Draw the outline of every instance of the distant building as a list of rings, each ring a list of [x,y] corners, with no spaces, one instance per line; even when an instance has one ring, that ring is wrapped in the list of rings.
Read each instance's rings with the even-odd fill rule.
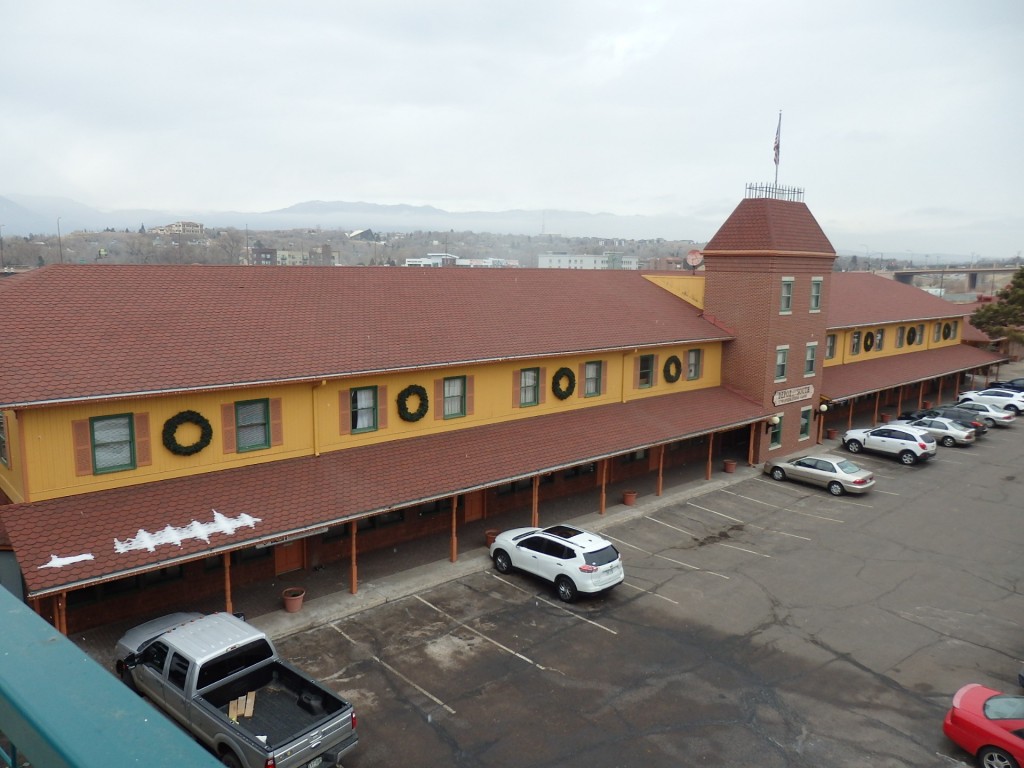
[[[277,257],[277,249],[273,248],[257,248],[255,247],[250,249],[250,264],[254,266],[277,266],[278,262]]]
[[[201,235],[205,232],[203,223],[179,221],[165,226],[151,227],[148,231],[150,234],[163,235],[186,234],[184,235]]]
[[[572,254],[565,252],[546,252],[538,255],[538,268],[601,270],[639,270],[639,263],[637,258],[617,251],[606,251],[600,255]]]

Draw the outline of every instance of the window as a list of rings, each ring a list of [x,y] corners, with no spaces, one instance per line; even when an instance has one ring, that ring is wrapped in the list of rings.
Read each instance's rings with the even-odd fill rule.
[[[788,353],[788,346],[779,346],[776,351],[775,380],[778,381],[785,380],[787,375]]]
[[[817,346],[817,342],[813,342],[806,345],[804,375],[807,376],[813,376],[815,373]]]
[[[825,359],[830,360],[835,357],[836,349],[836,342],[837,338],[836,334],[828,334],[826,337],[826,344]]]
[[[861,339],[862,335],[861,331],[854,331],[851,335],[851,355],[857,355],[860,353],[861,345]]]
[[[770,448],[776,448],[780,447],[782,443],[783,415],[781,414],[777,414],[780,423],[771,426],[770,441]]]
[[[801,409],[800,416],[800,431],[799,436],[801,440],[809,438],[811,433],[812,413],[812,407],[805,407]]]
[[[903,326],[899,326],[897,330],[896,341],[896,348],[902,348],[905,342],[906,328]]]
[[[958,336],[958,321],[954,320],[951,324],[951,337],[949,338],[956,339]]]
[[[792,305],[794,282],[794,278],[782,278],[780,304],[780,314],[787,314],[792,312]]]
[[[268,448],[270,444],[269,401],[265,399],[259,400],[243,401],[235,403],[236,435],[237,452]]]
[[[587,362],[585,365],[585,378],[584,395],[588,397],[602,394],[601,393],[602,367],[601,361],[595,362]]]
[[[377,387],[353,388],[350,393],[351,405],[351,429],[353,433],[358,432],[373,431],[378,428],[377,407]]]
[[[917,327],[917,335],[916,344],[921,346],[924,342],[925,334],[925,328],[924,324],[919,324]]]
[[[443,412],[444,418],[452,418],[465,416],[466,412],[466,402],[465,398],[466,386],[466,380],[464,376],[457,377],[445,378],[443,384],[443,397],[444,403]]]
[[[876,351],[881,352],[884,347],[884,329],[880,328],[875,331],[875,347]]]
[[[695,380],[700,378],[702,374],[702,350],[696,349],[687,351],[687,380]]]
[[[540,376],[538,367],[537,368],[524,369],[520,372],[519,393],[519,402],[520,406],[527,406],[539,404],[539,382]]]
[[[942,340],[942,322],[935,322],[933,329],[933,342],[936,343]]]
[[[168,682],[180,690],[184,690],[186,680],[189,668],[189,663],[187,659],[176,652],[172,654],[170,666],[168,673]]]
[[[92,418],[90,422],[94,472],[99,473],[135,469],[135,458],[133,428],[133,419],[131,414],[121,414],[115,416]]]
[[[819,312],[821,308],[823,282],[823,278],[816,277],[811,280],[810,309],[811,312]]]
[[[9,459],[6,432],[6,415],[0,411],[0,460],[4,465],[9,466]]]
[[[644,354],[639,359],[639,375],[638,386],[641,388],[650,388],[654,383],[655,356],[650,354]]]

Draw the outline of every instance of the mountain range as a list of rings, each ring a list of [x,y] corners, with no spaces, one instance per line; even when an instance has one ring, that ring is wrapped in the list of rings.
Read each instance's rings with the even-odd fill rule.
[[[282,209],[258,212],[130,209],[124,210],[99,210],[67,198],[8,194],[0,197],[0,221],[3,236],[51,235],[76,231],[99,231],[108,229],[136,231],[179,221],[198,221],[208,229],[229,228],[265,230],[320,229],[349,231],[367,229],[379,232],[446,231],[467,231],[536,236],[556,233],[569,237],[589,237],[707,241],[728,214],[727,210],[712,221],[686,217],[624,215],[557,210],[524,210],[453,212],[430,206],[396,205],[338,201],[307,201]]]

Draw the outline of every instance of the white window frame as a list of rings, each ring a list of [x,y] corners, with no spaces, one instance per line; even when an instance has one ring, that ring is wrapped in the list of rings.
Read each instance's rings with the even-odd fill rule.
[[[789,345],[780,345],[776,347],[775,372],[774,382],[781,382],[787,380],[788,368],[788,359]]]
[[[693,349],[687,351],[687,381],[698,380],[702,374],[702,349]]]
[[[795,278],[791,277],[784,277],[781,279],[780,302],[779,313],[785,315],[793,314],[793,299],[795,284]]]
[[[805,377],[813,377],[816,373],[817,352],[818,342],[808,342],[805,349],[804,374]]]
[[[811,281],[810,304],[810,313],[818,313],[821,311],[823,286],[823,277],[812,277]]]

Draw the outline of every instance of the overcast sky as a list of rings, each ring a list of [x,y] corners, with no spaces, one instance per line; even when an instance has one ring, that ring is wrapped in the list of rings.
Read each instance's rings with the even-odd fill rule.
[[[64,196],[98,208],[263,211],[314,199],[431,205],[448,210],[553,209],[681,217],[694,232],[651,232],[648,236],[709,238],[744,195],[745,183],[774,181],[773,142],[782,110],[780,184],[803,187],[806,202],[837,249],[1011,257],[1024,249],[1024,8],[1023,0],[742,0],[603,1],[599,0],[248,0],[191,2],[0,0],[0,194]]]

